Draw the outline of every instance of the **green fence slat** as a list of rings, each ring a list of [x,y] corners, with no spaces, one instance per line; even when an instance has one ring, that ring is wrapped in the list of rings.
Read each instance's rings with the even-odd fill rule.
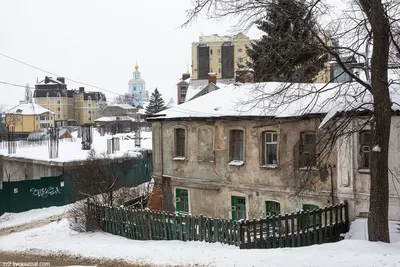
[[[295,220],[295,216],[292,212],[290,215],[291,225],[291,247],[295,247],[296,246],[295,231],[295,226],[294,228]]]

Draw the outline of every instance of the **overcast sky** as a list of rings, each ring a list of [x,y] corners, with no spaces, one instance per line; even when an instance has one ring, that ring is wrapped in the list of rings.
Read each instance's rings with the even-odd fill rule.
[[[198,40],[200,33],[207,35],[217,33],[221,35],[228,34],[232,20],[218,23],[214,21],[200,20],[188,28],[183,29],[179,27],[186,19],[185,11],[190,7],[190,0],[174,0],[170,1],[160,0],[145,1],[131,0],[106,1],[92,0],[15,0],[9,1],[1,0],[0,17],[0,53],[4,54],[48,71],[76,80],[98,86],[120,94],[128,92],[128,82],[132,75],[136,61],[150,93],[157,87],[167,102],[170,96],[176,98],[176,83],[191,61],[191,43]],[[47,74],[0,56],[0,81],[24,85],[28,83],[33,87],[37,79],[42,80]],[[23,97],[23,88],[0,84],[0,104],[16,105]],[[68,81],[68,89],[78,88],[79,84]],[[105,93],[110,100],[115,94]],[[252,38],[257,37],[254,31],[249,33]],[[86,86],[86,90],[97,90]]]

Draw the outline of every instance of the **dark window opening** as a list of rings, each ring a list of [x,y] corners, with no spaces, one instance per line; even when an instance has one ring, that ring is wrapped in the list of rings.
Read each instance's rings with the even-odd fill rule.
[[[300,167],[311,167],[316,166],[316,134],[312,132],[308,133],[302,133],[301,138],[300,159]]]
[[[185,157],[185,130],[183,129],[175,129],[175,157]]]
[[[239,161],[243,161],[244,157],[244,146],[243,131],[241,130],[231,130],[230,133],[230,159],[231,161],[235,160]]]

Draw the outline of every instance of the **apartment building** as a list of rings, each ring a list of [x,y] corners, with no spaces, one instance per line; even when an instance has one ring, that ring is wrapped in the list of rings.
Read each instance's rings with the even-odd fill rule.
[[[55,113],[55,126],[58,127],[78,125],[82,125],[88,123],[92,123],[97,119],[99,110],[105,106],[106,98],[104,94],[99,92],[85,92],[84,87],[80,87],[79,90],[68,90],[65,82],[65,78],[61,77],[54,78],[46,76],[44,80],[35,85],[34,99],[35,103]]]
[[[234,78],[235,72],[238,68],[238,64],[245,64],[248,59],[246,51],[246,44],[248,47],[251,43],[249,38],[241,33],[231,36],[219,36],[217,33],[210,36],[200,36],[198,42],[192,42],[192,79],[208,79],[208,73],[216,73],[218,79],[230,79]]]

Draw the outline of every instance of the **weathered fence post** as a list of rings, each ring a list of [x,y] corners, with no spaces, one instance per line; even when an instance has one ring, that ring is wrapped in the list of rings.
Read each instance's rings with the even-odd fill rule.
[[[344,211],[345,209],[345,230],[346,232],[349,231],[349,224],[350,226],[349,218],[348,203],[348,202],[346,199],[344,202],[345,207]]]

